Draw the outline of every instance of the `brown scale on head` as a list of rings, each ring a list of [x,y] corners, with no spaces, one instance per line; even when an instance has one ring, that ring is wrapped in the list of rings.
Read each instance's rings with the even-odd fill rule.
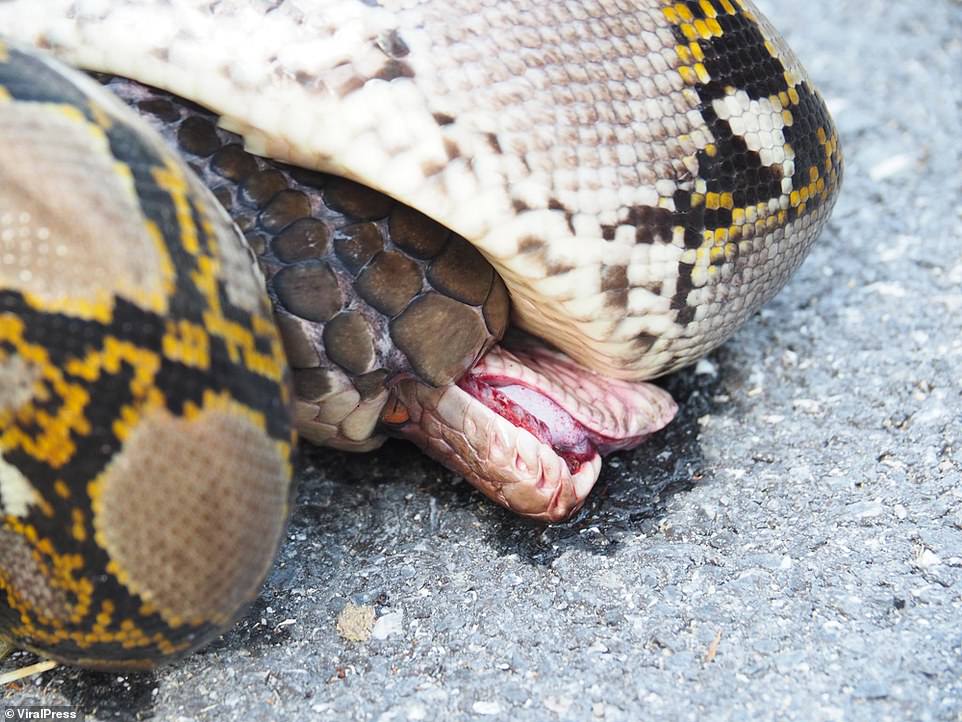
[[[216,117],[187,104],[176,104],[149,89],[125,80],[112,80],[109,87],[156,121],[155,126],[172,141],[228,210],[258,255],[293,372],[298,428],[307,440],[353,450],[373,448],[382,442],[376,426],[380,419],[392,425],[406,419],[387,389],[402,379],[414,378],[432,387],[455,383],[503,334],[508,323],[509,299],[504,283],[484,257],[467,241],[422,214],[374,190],[345,179],[286,166],[246,153],[240,139],[216,126]]]

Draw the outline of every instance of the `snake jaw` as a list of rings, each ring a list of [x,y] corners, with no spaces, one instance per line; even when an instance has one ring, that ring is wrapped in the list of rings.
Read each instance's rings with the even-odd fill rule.
[[[651,384],[610,379],[585,369],[562,354],[536,347],[512,351],[497,346],[456,385],[434,388],[409,379],[397,385],[395,399],[407,412],[391,416],[403,421],[393,426],[395,434],[417,443],[425,452],[461,475],[492,500],[521,515],[547,522],[564,521],[581,507],[600,474],[603,453],[636,446],[672,419],[678,407],[666,392]]]

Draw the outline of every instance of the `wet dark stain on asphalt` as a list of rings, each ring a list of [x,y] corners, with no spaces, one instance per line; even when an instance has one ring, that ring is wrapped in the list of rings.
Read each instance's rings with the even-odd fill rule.
[[[669,426],[635,450],[610,456],[584,508],[571,520],[554,526],[529,522],[493,504],[456,475],[421,454],[413,445],[391,441],[378,451],[365,454],[350,454],[302,446],[299,473],[302,483],[291,529],[313,536],[320,535],[360,556],[381,543],[386,532],[445,538],[444,523],[438,524],[436,518],[467,512],[479,522],[481,537],[501,555],[515,554],[531,564],[546,565],[572,547],[597,554],[613,554],[622,536],[653,529],[664,512],[666,499],[696,486],[703,473],[703,457],[698,439],[698,418],[712,411],[720,375],[696,374],[689,368],[659,381],[679,403],[679,414]],[[405,525],[422,526],[425,520],[413,510],[429,506],[427,529],[405,532]]]

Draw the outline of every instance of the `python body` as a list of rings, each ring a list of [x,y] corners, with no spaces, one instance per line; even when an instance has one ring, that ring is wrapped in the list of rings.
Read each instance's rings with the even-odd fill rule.
[[[749,2],[714,0],[559,3],[317,0],[203,2],[199,0],[55,0],[41,18],[28,0],[7,0],[0,10],[0,274],[0,638],[70,663],[107,668],[145,667],[196,647],[223,630],[257,591],[282,537],[290,502],[292,428],[313,442],[351,449],[375,448],[387,434],[410,438],[498,502],[528,516],[556,521],[578,509],[597,477],[603,452],[633,446],[671,419],[675,404],[645,380],[687,364],[720,343],[787,280],[825,223],[841,182],[841,159],[831,118],[790,50]],[[150,84],[104,79],[140,116],[95,83],[26,47],[38,46],[77,66]],[[511,326],[527,333],[503,345],[510,299]],[[182,161],[147,125],[166,135]]]

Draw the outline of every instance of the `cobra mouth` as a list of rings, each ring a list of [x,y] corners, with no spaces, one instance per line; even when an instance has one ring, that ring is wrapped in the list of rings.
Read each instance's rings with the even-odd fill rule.
[[[671,421],[678,408],[668,393],[653,384],[612,379],[592,372],[562,354],[537,345],[527,344],[522,348],[493,347],[456,385],[433,388],[410,379],[396,386],[394,401],[384,417],[397,435],[415,442],[429,455],[459,473],[491,499],[517,513],[545,521],[562,521],[580,508],[601,472],[603,455],[619,449],[633,448]]]

